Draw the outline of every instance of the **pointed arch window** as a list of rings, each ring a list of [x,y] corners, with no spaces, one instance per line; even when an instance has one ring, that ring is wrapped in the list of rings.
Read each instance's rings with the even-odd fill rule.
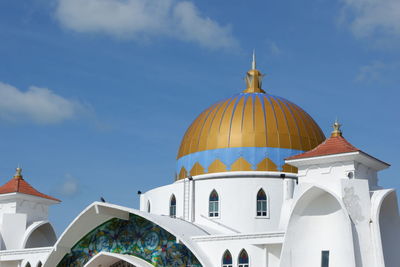
[[[268,216],[267,215],[267,197],[264,190],[262,189],[260,189],[257,194],[257,216],[264,217]]]
[[[232,255],[231,254],[229,251],[230,250],[226,250],[223,255],[222,262],[222,267],[233,267]]]
[[[175,218],[176,216],[176,199],[174,194],[173,193],[170,199],[169,214],[171,217]]]
[[[151,205],[149,199],[147,202],[147,212],[150,213],[151,211]]]
[[[27,267],[31,267],[31,264],[29,262],[24,266]]]
[[[219,198],[218,194],[215,189],[211,192],[211,193],[209,197],[209,217],[219,217]]]
[[[238,267],[249,267],[249,258],[247,253],[246,250],[243,249],[240,253],[239,255],[238,262]]]
[[[42,267],[42,262],[40,260],[37,265],[37,267]]]

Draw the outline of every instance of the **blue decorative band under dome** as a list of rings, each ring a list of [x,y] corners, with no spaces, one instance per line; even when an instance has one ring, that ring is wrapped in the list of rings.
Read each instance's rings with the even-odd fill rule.
[[[285,164],[284,159],[297,154],[303,153],[304,151],[299,150],[279,148],[263,147],[239,147],[235,148],[225,148],[209,150],[194,153],[178,158],[176,170],[178,175],[181,172],[183,167],[189,174],[196,163],[200,164],[203,169],[204,167],[204,173],[209,173],[208,167],[217,160],[221,161],[226,167],[226,171],[231,171],[231,165],[241,158],[248,162],[253,170],[257,170],[257,165],[265,159],[269,159],[274,164],[275,164],[278,171],[282,170]]]

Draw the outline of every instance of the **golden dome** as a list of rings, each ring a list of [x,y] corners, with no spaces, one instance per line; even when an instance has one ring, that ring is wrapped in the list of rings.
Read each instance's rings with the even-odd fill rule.
[[[181,179],[191,175],[228,171],[274,171],[297,172],[295,168],[284,163],[284,158],[310,150],[325,140],[325,136],[319,126],[305,111],[295,104],[283,98],[265,93],[261,88],[261,81],[262,75],[256,68],[253,62],[253,69],[248,72],[246,80],[248,88],[243,92],[213,105],[201,113],[190,126],[183,137],[178,154],[177,178]]]

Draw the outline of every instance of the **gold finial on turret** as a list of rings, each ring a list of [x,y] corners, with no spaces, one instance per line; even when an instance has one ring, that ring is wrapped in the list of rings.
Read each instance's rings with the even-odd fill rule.
[[[252,67],[252,69],[248,71],[245,79],[247,85],[247,89],[242,92],[247,93],[265,93],[265,92],[262,88],[261,90],[262,79],[264,75],[259,71],[256,68],[256,59],[255,50],[253,50]]]
[[[342,136],[342,132],[340,128],[342,125],[338,122],[337,118],[332,126],[334,130],[332,131],[331,136],[331,137],[335,137]]]
[[[16,174],[15,172],[14,178],[22,178],[22,168],[19,167],[19,165],[16,169]]]

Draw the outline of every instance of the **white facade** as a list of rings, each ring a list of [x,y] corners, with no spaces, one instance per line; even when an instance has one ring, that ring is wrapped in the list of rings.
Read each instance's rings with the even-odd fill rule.
[[[0,239],[1,243],[0,258],[0,267],[23,266],[29,266],[34,267],[42,265],[57,239],[55,232],[52,225],[48,220],[48,207],[58,202],[52,200],[26,194],[18,193],[0,194]]]
[[[332,155],[295,159],[286,161],[299,169],[298,175],[279,172],[255,172],[249,171],[208,174],[191,177],[149,191],[140,195],[140,211],[105,203],[94,202],[76,218],[56,242],[53,229],[47,219],[47,208],[54,201],[18,193],[0,195],[0,209],[2,249],[0,253],[0,266],[49,266],[56,266],[66,254],[70,252],[78,241],[97,227],[114,218],[126,220],[133,214],[149,221],[173,234],[179,244],[183,244],[196,256],[202,266],[231,266],[222,264],[224,252],[229,251],[232,257],[232,266],[282,267],[324,266],[369,267],[398,267],[400,262],[398,250],[400,243],[400,220],[395,189],[382,189],[378,184],[378,172],[389,165],[359,151]],[[152,266],[149,262],[133,255],[124,255],[103,250],[91,258],[84,266],[114,266],[124,261],[127,266]],[[266,213],[257,215],[257,195],[261,189],[266,194]],[[218,195],[218,204],[213,208],[215,216],[210,216],[210,195],[214,190]],[[239,265],[239,255],[245,249],[249,265]],[[175,199],[175,208],[171,209],[172,195]],[[322,257],[328,259],[329,265],[324,265]]]

